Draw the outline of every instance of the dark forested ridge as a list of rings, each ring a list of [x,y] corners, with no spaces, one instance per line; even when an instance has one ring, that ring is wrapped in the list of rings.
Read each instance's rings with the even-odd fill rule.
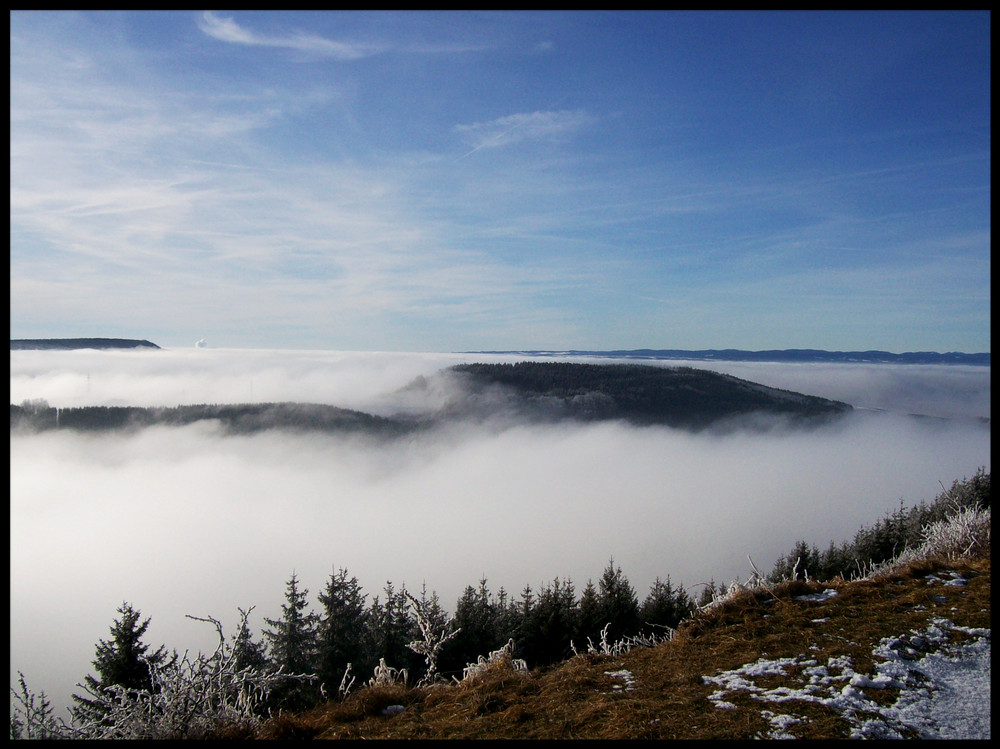
[[[509,354],[535,356],[574,356],[602,358],[651,360],[684,360],[817,363],[963,364],[967,365],[990,366],[990,353],[936,352],[911,352],[895,353],[877,350],[857,351],[832,351],[809,349],[794,349],[753,351],[732,349],[714,350],[635,349],[631,350],[583,350],[547,351],[539,350],[466,352],[482,354]]]
[[[178,426],[205,420],[218,420],[229,433],[250,433],[273,428],[335,432],[363,432],[384,437],[394,437],[446,421],[497,417],[549,422],[622,420],[641,425],[661,425],[690,429],[702,429],[724,420],[754,415],[787,417],[801,423],[821,421],[851,410],[848,404],[770,387],[706,370],[633,364],[583,364],[552,362],[522,362],[514,364],[462,364],[445,370],[456,382],[452,398],[443,409],[422,414],[378,416],[328,405],[304,403],[269,403],[214,405],[184,405],[173,407],[93,406],[55,409],[42,400],[25,401],[20,405],[11,404],[11,429],[23,430],[65,428],[88,431],[144,427],[156,424]]]
[[[10,339],[10,350],[64,350],[87,349],[117,349],[148,348],[159,349],[159,346],[147,340],[111,338],[54,338],[52,339]]]
[[[138,428],[154,425],[179,426],[206,420],[218,420],[228,433],[247,434],[275,428],[300,431],[361,432],[386,436],[395,436],[413,428],[401,422],[365,413],[321,404],[295,403],[276,403],[209,405],[205,404],[155,408],[128,406],[92,406],[56,409],[42,402],[26,402],[19,405],[11,404],[11,429],[33,429],[38,430],[64,428],[85,431]]]
[[[686,367],[671,368],[636,364],[583,364],[556,362],[521,362],[514,364],[463,364],[451,369],[468,377],[467,387],[474,391],[497,385],[514,392],[516,406],[529,415],[572,418],[586,420],[624,419],[637,424],[658,424],[686,428],[702,428],[720,420],[754,414],[778,415],[810,420],[831,417],[851,410],[852,406],[840,402],[765,386],[728,375]]]

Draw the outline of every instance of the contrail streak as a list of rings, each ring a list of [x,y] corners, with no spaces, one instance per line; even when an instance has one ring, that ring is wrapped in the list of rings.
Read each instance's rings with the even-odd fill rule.
[[[486,147],[500,140],[510,133],[526,124],[528,121],[526,118],[521,120],[508,129],[483,142],[468,152],[459,157],[455,160],[461,160]],[[550,110],[557,106],[566,99],[568,95],[564,95],[549,105],[546,109]]]

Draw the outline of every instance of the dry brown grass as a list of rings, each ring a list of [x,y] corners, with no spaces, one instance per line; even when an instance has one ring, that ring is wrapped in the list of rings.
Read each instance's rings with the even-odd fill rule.
[[[344,702],[332,702],[303,714],[282,716],[266,724],[259,738],[525,738],[747,739],[766,736],[770,726],[761,711],[769,706],[740,691],[727,697],[738,709],[719,710],[707,698],[716,688],[702,678],[767,658],[795,657],[807,653],[821,662],[836,656],[849,656],[857,673],[871,673],[874,666],[873,650],[883,638],[923,630],[937,616],[966,627],[990,627],[990,557],[983,557],[956,561],[926,560],[874,580],[861,582],[789,583],[749,594],[681,625],[674,640],[654,648],[640,648],[619,656],[580,655],[551,668],[526,674],[499,663],[472,683],[415,689],[398,686],[359,690]],[[805,720],[787,729],[795,737],[819,739],[847,738],[851,726],[841,715],[819,703],[795,702],[794,712]],[[964,587],[929,586],[925,575],[955,569],[970,579]],[[798,601],[794,596],[833,587],[839,595],[822,601]],[[888,689],[869,695],[882,702],[893,702],[899,691]],[[405,711],[386,717],[381,710],[392,704],[405,705]],[[757,681],[762,687],[780,686],[781,675]]]

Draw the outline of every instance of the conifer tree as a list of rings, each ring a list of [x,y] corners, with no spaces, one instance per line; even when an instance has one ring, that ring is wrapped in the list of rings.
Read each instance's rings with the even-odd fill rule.
[[[516,651],[523,656],[525,650],[525,646],[530,636],[530,632],[528,631],[530,614],[535,604],[535,600],[534,593],[530,585],[526,584],[522,590],[519,599],[511,603],[516,610],[517,626],[516,634],[514,635]]]
[[[476,662],[480,655],[484,656],[499,646],[496,640],[496,625],[494,608],[486,578],[481,578],[477,589],[470,585],[466,587],[455,605],[455,627],[460,630],[449,646],[442,660],[442,667],[447,673],[454,672],[459,673],[467,664]]]
[[[704,587],[697,601],[698,607],[703,607],[711,604],[717,594],[722,592],[721,587],[716,584],[713,576]]]
[[[675,592],[668,574],[665,581],[657,577],[640,609],[641,628],[644,634],[648,634],[659,627],[675,627],[679,618],[679,613],[676,609]]]
[[[501,587],[498,592],[494,604],[494,641],[496,645],[494,650],[504,645],[511,639],[516,639],[520,626],[520,612],[518,604],[515,600],[511,599],[505,589]]]
[[[319,594],[319,601],[322,607],[319,625],[319,644],[318,675],[328,694],[332,694],[338,687],[349,663],[356,674],[363,665],[364,641],[367,614],[364,594],[356,577],[348,577],[347,571],[342,568],[331,575],[324,591]]]
[[[163,645],[150,654],[148,645],[141,641],[150,623],[149,617],[140,622],[141,613],[129,603],[124,602],[117,610],[119,616],[110,628],[111,639],[99,641],[96,647],[96,659],[92,662],[98,676],[89,675],[83,680],[86,691],[96,699],[74,694],[73,699],[76,703],[73,712],[79,722],[99,721],[104,717],[105,711],[99,698],[104,695],[106,688],[116,685],[131,689],[151,691],[152,687],[150,665],[163,666],[168,655]]]
[[[265,670],[269,666],[264,645],[253,640],[252,634],[247,623],[250,611],[255,607],[251,608],[245,612],[242,608],[238,608],[241,615],[241,622],[237,631],[233,638],[233,658],[234,670],[239,671],[249,667],[259,671]]]
[[[694,598],[688,593],[686,588],[682,584],[675,589],[675,599],[676,609],[678,614],[675,625],[667,625],[675,628],[682,621],[690,617],[695,611],[697,607]]]
[[[522,640],[520,650],[522,656],[532,667],[548,665],[568,658],[573,653],[570,644],[576,632],[578,612],[573,584],[569,577],[562,581],[556,577],[552,584],[541,589],[522,626],[521,633]]]
[[[827,548],[820,556],[819,562],[820,568],[816,576],[820,580],[830,580],[838,576],[844,576],[848,570],[847,560],[849,555],[845,545],[838,546],[831,540]]]
[[[294,570],[286,585],[286,603],[282,605],[282,616],[278,619],[264,619],[271,629],[263,631],[268,645],[269,659],[273,668],[287,674],[315,674],[318,645],[318,616],[309,610],[307,600],[308,590],[300,587]],[[315,702],[318,691],[305,682],[288,680],[272,693],[273,702],[278,706],[288,709],[301,709],[309,706]]]
[[[428,595],[426,583],[424,583],[421,590],[421,594],[419,598],[419,604],[424,617],[427,618],[430,625],[435,628],[441,628],[448,624],[451,618],[443,608],[440,602],[440,597],[436,591],[432,591]]]
[[[804,580],[807,576],[814,579],[821,574],[822,568],[819,550],[814,545],[810,546],[805,540],[797,540],[788,556],[779,558],[769,576],[769,581],[778,582],[788,579]]]
[[[608,627],[607,638],[613,643],[627,636],[633,636],[639,632],[639,604],[634,590],[622,572],[620,567],[615,567],[612,557],[599,582],[599,597],[602,619]]]
[[[366,653],[364,669],[370,672],[382,658],[392,668],[419,671],[423,665],[418,655],[408,648],[408,644],[420,636],[419,630],[413,617],[405,593],[405,585],[397,592],[391,581],[387,581],[383,589],[385,600],[383,604],[376,595],[369,609],[367,621]]]
[[[598,591],[592,580],[588,580],[580,597],[579,608],[578,625],[574,644],[581,648],[585,647],[588,641],[596,643],[599,639],[601,630],[606,622],[602,620],[602,613]]]
[[[640,608],[641,632],[647,635],[663,635],[665,626],[674,630],[682,620],[686,618],[692,613],[694,606],[690,598],[682,586],[676,588],[672,585],[669,574],[664,582],[658,576]]]

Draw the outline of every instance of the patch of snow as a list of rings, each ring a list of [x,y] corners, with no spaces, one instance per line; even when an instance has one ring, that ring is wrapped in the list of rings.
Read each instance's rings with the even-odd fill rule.
[[[786,730],[789,726],[801,723],[803,719],[795,716],[783,714],[778,714],[765,710],[761,714],[771,723],[772,732],[765,737],[768,739],[794,739],[793,735],[789,734]]]
[[[837,597],[838,594],[836,590],[832,589],[826,589],[818,593],[810,594],[799,596],[795,596],[793,600],[804,601],[825,601]]]
[[[857,673],[847,656],[831,657],[825,665],[806,657],[764,659],[702,679],[721,688],[708,696],[717,708],[731,709],[735,706],[723,698],[739,690],[748,691],[754,699],[771,703],[798,701],[821,703],[841,713],[852,725],[851,738],[898,739],[915,730],[922,739],[990,739],[990,629],[960,627],[945,619],[935,619],[924,632],[883,639],[872,653],[878,660],[874,674]],[[767,738],[791,738],[786,729],[800,719],[761,710],[773,728]],[[864,690],[900,689],[896,702],[886,707],[870,699]],[[767,689],[757,686],[753,679],[766,675],[789,676],[790,685]],[[963,632],[973,638],[959,645],[949,642],[949,631]],[[937,652],[926,652],[936,646]]]
[[[930,574],[925,576],[928,585],[933,585],[937,583],[953,587],[966,585],[967,581],[960,573],[952,571],[947,574],[950,579],[945,580],[934,574]]]
[[[633,674],[629,671],[625,669],[613,672],[609,671],[604,672],[605,674],[613,678],[623,679],[624,685],[615,684],[612,688],[616,690],[631,691],[634,689],[636,683]]]

